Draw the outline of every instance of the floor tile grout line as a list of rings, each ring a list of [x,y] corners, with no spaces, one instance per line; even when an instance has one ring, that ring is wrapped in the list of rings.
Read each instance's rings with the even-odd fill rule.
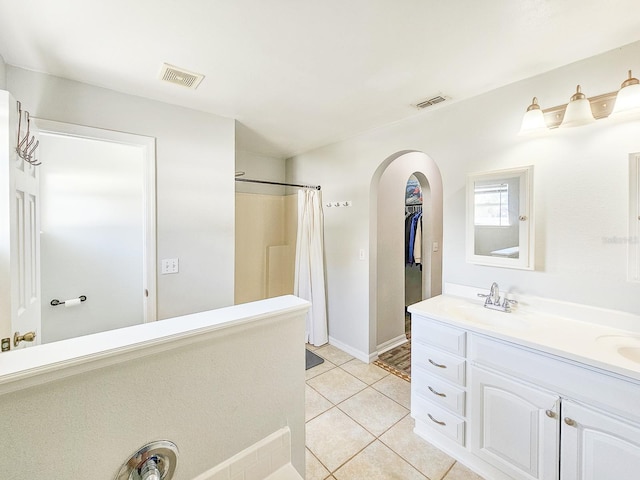
[[[360,427],[374,439],[368,443],[361,449],[356,452],[332,471],[323,463],[309,447],[305,446],[316,460],[330,473],[325,479],[335,479],[335,473],[353,460],[365,450],[377,441],[428,480],[445,480],[458,462],[454,460],[452,464],[440,478],[430,478],[408,459],[404,457],[402,453],[398,452],[390,445],[381,439],[382,437],[401,422],[411,415],[410,408],[406,406],[374,386],[389,376],[395,376],[404,381],[408,381],[390,372],[379,365],[371,364],[384,371],[387,374],[371,383],[369,383],[342,367],[351,361],[358,360],[354,357],[346,361],[339,364],[333,362],[324,357],[322,358],[332,365],[330,369],[324,371],[305,380],[305,383],[323,398],[331,404],[330,408],[310,419],[305,421],[305,425],[311,421],[335,408]],[[408,412],[378,435],[370,431],[363,425],[339,407],[345,402],[364,391],[370,387],[378,393],[379,393],[408,411]],[[365,387],[336,403],[327,398],[315,388],[307,383],[308,381],[318,377],[335,369],[339,368],[365,385]]]
[[[366,385],[363,389],[359,390],[351,395],[336,403],[330,399],[323,395],[316,389],[312,385],[306,384],[311,388],[328,401],[334,406],[339,408],[338,409],[342,412],[357,423],[363,428],[368,431],[365,427],[358,422],[341,409],[338,406],[362,392],[368,388],[371,388],[403,408],[409,410],[410,414],[410,408],[402,404],[395,399],[391,397],[383,392],[375,388],[374,385],[379,382],[388,377],[388,375],[382,378],[371,384],[367,384],[350,373],[345,371],[345,372],[352,376]],[[309,422],[314,418],[316,418],[330,410],[330,408],[308,420]],[[328,371],[323,373],[328,373]],[[323,374],[317,375],[319,376]]]
[[[383,395],[396,403],[404,408],[409,409],[410,411],[410,406],[408,407],[402,404],[395,399],[391,397],[385,393],[377,389],[372,385],[370,386]]]
[[[311,385],[310,386],[307,382],[307,386],[308,386],[312,389],[322,397],[333,405],[335,406],[336,404],[333,402],[319,391]]]
[[[330,470],[320,459],[310,448],[305,445],[305,449],[308,450],[311,455],[324,467],[327,472],[329,472],[329,476],[332,476],[332,474],[330,471]],[[324,477],[327,478],[329,477]]]
[[[380,382],[385,379],[392,373],[388,372],[386,373],[388,374],[370,384],[367,384],[368,387],[372,387],[373,388],[380,393],[401,406],[409,409],[411,408],[407,407],[388,395],[374,387],[374,385]],[[349,374],[358,380],[364,383],[367,383],[365,382],[354,375],[338,366],[338,368],[340,368],[345,372]],[[361,392],[356,392],[356,393],[351,396],[353,396]],[[344,401],[352,397],[349,397],[342,401]],[[380,368],[382,367],[377,367]]]
[[[365,449],[377,440],[396,455],[422,475],[428,479],[429,478],[407,459],[385,442],[380,438],[408,416],[410,416],[410,410],[399,419],[389,426],[383,432],[378,435],[368,430],[366,426],[361,424],[361,423],[339,407],[340,404],[334,404],[331,402],[333,406],[325,411],[325,413],[334,408],[337,409],[363,429],[373,437],[373,441],[368,444],[344,462],[331,473],[332,475],[340,468],[353,459]],[[396,403],[406,410],[406,408],[397,402]],[[327,466],[323,464],[328,471]],[[311,449],[308,450],[313,453]],[[344,401],[339,403],[343,403],[346,399]]]
[[[437,479],[429,477],[416,465],[408,458],[407,458],[401,453],[397,451],[390,445],[385,442],[382,438],[378,438],[380,442],[396,454],[415,469],[421,474],[429,480],[444,480],[446,476],[451,470],[455,464],[455,459],[450,468],[448,468],[443,476]],[[384,433],[386,433],[393,428],[411,414],[410,413],[397,422]],[[385,434],[383,434],[379,437],[381,437]]]
[[[454,460],[454,461],[450,468],[445,472],[443,476],[439,479],[437,480],[445,480],[445,479],[448,475],[453,469],[457,462],[457,461]]]
[[[371,388],[393,402],[405,409],[410,410],[410,408],[402,404],[393,398],[389,396],[383,392],[373,387],[373,383],[347,397],[337,403],[335,403],[329,399],[326,400],[330,401],[336,407],[350,399],[361,393],[368,388]]]
[[[352,455],[335,469],[332,471],[316,456],[310,448],[306,447],[310,452],[329,473],[327,479],[334,478],[337,471],[348,463],[353,460],[367,448],[377,441],[428,480],[444,480],[452,469],[456,462],[455,461],[440,479],[431,479],[410,461],[380,438],[410,415],[410,408],[404,405],[384,392],[380,391],[374,386],[386,378],[394,374],[377,365],[375,366],[386,373],[384,376],[370,383],[347,371],[343,366],[355,359],[355,357],[340,364],[336,364],[323,357],[328,362],[334,366],[313,377],[306,379],[305,383],[323,398],[327,400],[332,406],[323,412],[306,421],[305,424],[335,408],[359,426],[366,432],[373,437],[373,440]],[[404,409],[409,411],[378,435],[370,431],[363,425],[339,407],[341,404],[366,390],[369,387],[395,403]],[[326,397],[315,388],[306,382],[333,370],[338,367],[344,372],[348,374],[365,385],[365,387],[342,400],[336,403]],[[407,381],[401,377],[400,380]]]
[[[334,475],[337,471],[348,463],[356,457],[377,440],[375,437],[372,441],[367,444],[361,449],[359,450],[341,464],[334,470],[331,473],[331,475]]]
[[[384,432],[379,435],[377,435],[369,430],[368,430],[366,426],[361,424],[359,421],[352,417],[346,412],[339,407],[339,405],[335,405],[336,409],[337,408],[349,418],[355,422],[360,426],[366,431],[377,439],[385,433],[408,415],[410,415],[410,412],[407,412],[407,413],[403,415],[401,419],[395,422],[389,427],[384,430]]]
[[[325,359],[326,362],[332,365],[329,369],[315,375],[313,377],[307,378],[304,380],[309,380],[312,378],[314,378],[323,374],[336,368],[338,368],[338,366],[329,361]],[[308,370],[311,370],[316,367],[313,367],[312,368]],[[318,366],[320,365],[315,366],[317,367]]]
[[[332,475],[343,466],[352,460],[369,446],[378,441],[400,458],[421,474],[427,478],[421,471],[408,461],[392,448],[381,440],[379,438],[404,419],[410,415],[410,410],[398,420],[388,427],[379,435],[377,435],[369,430],[357,420],[341,409],[339,405],[367,389],[373,386],[368,384],[364,389],[343,400],[337,404],[328,399],[327,399],[333,406],[304,423],[306,423],[335,408],[373,437],[373,440],[342,463],[335,470],[331,471],[327,466],[323,464],[310,448],[306,447],[314,456],[330,473]],[[375,389],[372,389],[393,401],[404,409],[409,410],[404,406]]]

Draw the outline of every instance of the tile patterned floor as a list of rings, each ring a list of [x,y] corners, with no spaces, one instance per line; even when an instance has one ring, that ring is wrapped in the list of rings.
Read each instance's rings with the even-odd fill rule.
[[[410,383],[375,365],[363,363],[329,344],[318,348],[306,346],[325,359],[325,363],[306,371],[306,480],[414,480],[481,480],[483,479],[413,433],[414,422],[410,415]]]

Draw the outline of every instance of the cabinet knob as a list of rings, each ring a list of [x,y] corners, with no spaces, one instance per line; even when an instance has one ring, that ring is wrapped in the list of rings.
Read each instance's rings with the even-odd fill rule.
[[[568,417],[565,417],[564,420],[565,424],[567,424],[569,426],[576,426],[576,421]]]
[[[551,418],[556,418],[556,413],[552,410],[546,410],[545,412],[548,417]]]

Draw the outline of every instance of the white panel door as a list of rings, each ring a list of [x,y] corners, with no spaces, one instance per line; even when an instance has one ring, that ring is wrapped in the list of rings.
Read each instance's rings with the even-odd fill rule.
[[[558,478],[559,397],[555,394],[515,380],[474,366],[471,372],[472,401],[471,410],[471,451],[515,479],[530,479],[552,480]]]
[[[0,216],[3,237],[0,249],[3,257],[2,266],[3,285],[9,285],[2,292],[2,313],[10,318],[10,334],[13,348],[21,348],[40,343],[41,302],[40,285],[40,209],[38,189],[39,169],[20,158],[16,152],[18,137],[18,115],[17,103],[8,92],[1,92],[1,125],[3,141],[0,162],[0,176],[3,180],[2,196],[0,203],[3,212]],[[17,347],[13,343],[13,337],[18,333],[23,335],[32,331],[37,335],[33,342],[22,341]],[[29,139],[35,136],[34,145],[37,140],[37,130],[31,121]],[[26,133],[26,121],[23,113],[21,137]],[[1,334],[6,335],[6,327]]]
[[[616,418],[564,399],[562,404],[561,451],[561,480],[637,480],[640,476],[640,426]]]

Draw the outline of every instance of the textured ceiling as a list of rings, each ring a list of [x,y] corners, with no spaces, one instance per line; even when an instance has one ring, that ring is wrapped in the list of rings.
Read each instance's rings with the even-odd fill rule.
[[[419,113],[413,104],[440,93],[461,100],[640,39],[640,8],[635,0],[335,0],[0,0],[0,53],[9,64],[237,119],[239,148],[284,158]],[[161,82],[157,78],[163,61],[207,76],[196,91]]]

